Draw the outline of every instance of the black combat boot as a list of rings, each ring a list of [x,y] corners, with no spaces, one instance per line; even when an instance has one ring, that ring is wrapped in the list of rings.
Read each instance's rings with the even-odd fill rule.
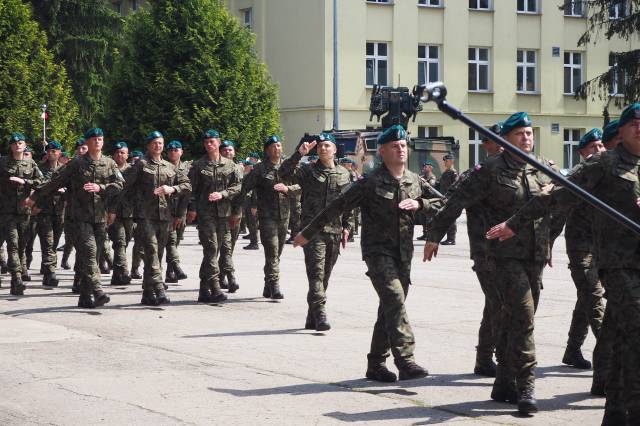
[[[507,378],[505,368],[498,364],[496,371],[496,378],[494,382],[491,394],[491,399],[498,402],[502,402],[516,404],[518,399],[518,395],[514,381]]]
[[[631,408],[627,411],[626,420],[626,425],[628,426],[632,426],[640,425],[640,409],[636,408]]]
[[[407,380],[423,378],[429,375],[428,371],[411,360],[410,362],[404,362],[400,365],[398,365],[399,375],[399,380]]]
[[[233,273],[229,273],[225,275],[227,275],[228,281],[227,279],[228,285],[228,292],[231,293],[235,293],[239,288],[239,286]]]
[[[51,287],[57,287],[59,283],[59,281],[56,276],[55,272],[46,272],[43,277],[42,285],[44,286]]]
[[[122,285],[126,285],[130,284],[131,280],[131,276],[127,275],[125,271],[119,270],[114,270],[112,276],[110,284],[113,286]]]
[[[30,282],[32,279],[29,273],[28,269],[23,272],[21,277],[22,281],[26,282]]]
[[[165,277],[165,282],[168,283],[177,283],[178,279],[173,266],[172,264],[167,264],[166,272]]]
[[[175,264],[174,267],[174,271],[178,280],[184,280],[188,278],[187,274],[182,270],[179,264]]]
[[[594,378],[591,388],[590,393],[591,395],[599,397],[603,397],[606,396],[605,389],[605,384],[602,382]]]
[[[8,271],[8,266],[6,260],[2,259],[1,261],[0,259],[0,273],[2,274],[6,274]]]
[[[154,292],[153,289],[144,289],[143,292],[141,302],[142,305],[151,306],[156,306],[158,305],[158,301]]]
[[[496,365],[490,355],[488,359],[485,355],[481,355],[477,353],[475,366],[474,369],[474,374],[486,377],[496,377]]]
[[[205,284],[201,283],[200,285],[199,294],[197,301],[200,303],[210,303],[211,299],[211,292],[209,287]]]
[[[324,306],[320,306],[315,313],[314,317],[315,321],[315,331],[328,331],[331,327],[327,320],[326,312]]]
[[[613,410],[605,408],[605,409],[602,421],[601,426],[621,426],[632,425],[632,423],[628,423],[626,414],[624,409],[620,410]]]
[[[12,274],[11,283],[10,294],[13,295],[19,296],[23,295],[26,288],[21,279],[21,277],[16,274]]]
[[[42,265],[39,271],[40,276],[41,275],[45,275],[45,269]]]
[[[587,370],[592,368],[592,364],[588,360],[584,359],[580,349],[572,350],[571,351],[568,347],[565,351],[562,361],[565,364],[573,367],[579,369],[583,369]]]
[[[227,300],[227,296],[221,291],[220,285],[218,280],[214,280],[214,281],[211,286],[211,296],[210,301],[213,303],[218,303]]]
[[[284,296],[281,292],[280,290],[279,283],[272,283],[271,286],[271,293],[270,298],[275,300],[279,300],[284,298]]]
[[[538,412],[537,402],[535,398],[534,388],[534,384],[527,384],[524,388],[518,391],[518,400],[517,402],[518,412],[523,415],[527,415],[533,413]]]
[[[255,242],[251,242],[251,243],[243,247],[244,250],[258,250],[259,248],[258,244]]]
[[[133,268],[132,266],[130,277],[133,279],[142,279],[142,276],[140,272],[138,267]]]
[[[110,302],[110,297],[105,293],[101,291],[99,291],[94,293],[94,301],[95,307],[99,307],[104,305]]]
[[[271,296],[271,287],[270,283],[267,283],[265,282],[262,295],[265,298],[270,298]]]
[[[161,285],[158,289],[157,287],[155,291],[156,298],[158,305],[170,304],[170,300],[168,296],[166,294],[164,289]]]
[[[91,294],[81,294],[79,297],[77,306],[80,308],[86,308],[91,309],[95,308],[95,304],[93,298]]]
[[[74,276],[74,281],[72,287],[72,293],[77,294],[81,293],[80,292],[80,278],[77,273]]]
[[[441,242],[440,241],[440,245],[454,245],[456,244],[455,240],[447,239]]]
[[[308,311],[305,323],[305,329],[310,330],[315,330],[315,319],[311,310],[312,309],[308,309]]]
[[[398,379],[396,374],[387,369],[386,364],[379,364],[373,365],[369,364],[365,375],[367,379],[388,383],[396,382]]]
[[[61,262],[61,268],[65,269],[63,270],[68,270],[71,268],[68,262],[69,258],[69,253],[65,251],[63,254]]]
[[[110,273],[110,269],[108,265],[107,260],[103,257],[99,262],[99,267],[100,273],[105,275]]]
[[[220,288],[223,289],[227,289],[229,288],[227,280],[226,274],[222,272],[220,272]]]

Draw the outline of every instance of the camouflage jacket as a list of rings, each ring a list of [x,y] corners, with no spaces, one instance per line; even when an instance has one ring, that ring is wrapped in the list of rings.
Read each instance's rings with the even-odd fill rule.
[[[458,173],[455,169],[451,168],[452,169],[445,170],[442,174],[439,183],[438,182],[440,193],[446,194],[449,189],[455,182],[458,177]]]
[[[122,197],[116,195],[108,202],[109,213],[115,213],[117,218],[133,218],[133,213],[135,200]],[[129,163],[125,163],[122,168],[118,167],[123,176],[126,183],[127,175],[132,167]]]
[[[507,153],[501,153],[474,168],[467,177],[454,186],[454,190],[447,194],[445,204],[435,216],[427,234],[427,241],[438,243],[444,236],[451,225],[465,208],[473,212],[470,226],[479,227],[469,231],[480,244],[479,236],[485,234],[489,228],[506,220],[528,201],[531,197],[541,193],[542,188],[551,182],[548,177],[529,165],[517,161]],[[519,235],[507,241],[484,240],[484,252],[495,258],[511,258],[527,260],[544,261],[550,257],[550,213],[542,217],[524,227]],[[482,253],[482,249],[475,247],[475,253]],[[474,212],[477,208],[478,215],[474,217]]]
[[[0,158],[0,199],[3,201],[0,204],[0,214],[22,215],[26,215],[30,214],[30,208],[22,207],[22,201],[30,195],[32,189],[38,186],[43,180],[43,176],[36,163],[32,159],[14,160],[12,156]],[[10,177],[18,177],[24,179],[26,183],[22,186],[9,181]]]
[[[156,161],[146,156],[139,160],[126,171],[125,186],[120,198],[139,200],[139,213],[144,220],[170,221],[177,217],[181,217],[185,213],[180,211],[178,216],[174,216],[171,207],[171,198],[180,196],[191,191],[191,185],[187,176],[177,169],[169,162],[163,159]],[[164,185],[170,186],[176,189],[174,193],[168,196],[154,196],[154,189]]]
[[[37,202],[40,198],[49,196],[60,188],[65,187],[68,198],[72,202],[66,206],[70,218],[77,222],[100,223],[106,222],[108,200],[121,191],[123,186],[124,180],[115,162],[110,158],[103,156],[95,162],[88,154],[73,159],[56,173],[51,180],[38,187],[32,197]],[[96,193],[86,192],[83,187],[87,183],[94,183],[100,185],[100,191]]]
[[[634,221],[640,224],[640,209],[635,202],[640,195],[639,173],[640,169],[640,158],[630,154],[621,143],[614,150],[601,153],[576,166],[569,179],[604,202]],[[640,269],[640,237],[621,224],[595,209],[589,209],[593,215],[593,250],[600,269],[623,268]],[[555,187],[551,192],[539,194],[534,198],[521,210],[506,222],[518,234],[529,222],[555,208],[567,210],[578,206],[583,202],[563,187]]]
[[[281,174],[282,159],[275,165],[268,159],[255,165],[253,170],[245,177],[242,183],[242,200],[247,192],[254,190],[256,198],[256,204],[259,219],[269,219],[279,221],[284,220],[288,220],[290,211],[290,204],[289,195],[273,190],[274,184],[283,183],[289,187],[289,191],[300,191],[300,186],[292,183],[290,178],[285,179]]]
[[[351,184],[351,176],[349,171],[336,163],[335,168],[327,168],[318,161],[314,165],[306,164],[300,164],[301,154],[296,151],[290,158],[284,161],[281,168],[281,175],[285,178],[292,176],[295,183],[300,185],[302,192],[302,203],[301,224],[302,228],[311,221],[315,215],[340,195],[345,188]],[[351,211],[346,211],[341,215],[337,216],[322,228],[322,232],[333,234],[341,234],[343,229],[351,231]]]
[[[57,191],[49,196],[40,198],[38,201],[37,207],[41,209],[39,215],[60,216],[65,215],[65,198],[63,194]],[[47,161],[39,167],[43,174],[43,181],[48,181],[52,179],[55,174],[59,172],[63,165],[57,162],[55,166],[51,166]]]
[[[178,216],[180,212],[186,212],[191,199],[191,193],[182,193],[175,197],[170,198],[171,204],[172,214],[176,217],[180,217],[184,219],[184,216]],[[191,161],[180,161],[178,165],[174,165],[177,171],[179,171],[186,176],[188,176],[193,162]],[[193,184],[192,187],[193,190]]]
[[[226,218],[233,214],[235,210],[235,204],[234,199],[239,195],[241,188],[242,177],[235,163],[227,158],[221,157],[218,162],[211,161],[207,156],[204,156],[193,163],[189,172],[189,177],[192,183],[193,191],[191,195],[191,200],[189,204],[189,211],[196,211],[199,216],[213,218]],[[209,201],[208,196],[214,192],[218,192],[222,195],[222,199],[216,202]]]
[[[361,207],[362,223],[362,234],[361,245],[363,258],[378,255],[387,255],[404,262],[410,262],[413,255],[413,232],[416,212],[398,209],[399,202],[406,199],[414,199],[419,201],[424,208],[430,208],[428,199],[434,196],[431,186],[425,182],[416,174],[407,170],[400,180],[394,178],[383,164],[375,169],[369,174],[351,185],[339,196],[313,218],[301,232],[306,239],[310,239],[338,216],[357,207]]]
[[[435,175],[432,173],[428,175],[427,175],[424,173],[423,173],[419,176],[423,179],[433,187],[435,187],[437,183],[437,179]]]

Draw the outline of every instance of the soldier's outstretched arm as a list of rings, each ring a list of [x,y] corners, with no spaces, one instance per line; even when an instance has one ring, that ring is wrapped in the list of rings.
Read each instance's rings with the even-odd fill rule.
[[[31,203],[27,200],[36,201],[41,197],[45,197],[56,191],[60,188],[69,186],[71,180],[70,179],[76,168],[76,163],[73,159],[68,165],[61,169],[60,173],[56,174],[48,181],[43,183],[37,187],[33,194],[24,202],[27,204]]]

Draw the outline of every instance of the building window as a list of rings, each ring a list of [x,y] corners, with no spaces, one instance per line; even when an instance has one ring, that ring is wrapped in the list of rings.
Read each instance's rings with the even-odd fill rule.
[[[621,19],[627,17],[627,4],[626,0],[612,0],[609,6],[609,19]]]
[[[517,12],[520,13],[538,13],[538,1],[536,0],[517,0]]]
[[[131,7],[133,11],[139,10],[138,9],[138,1],[136,0],[132,0],[132,5]]]
[[[489,91],[489,48],[475,48],[473,47],[468,49],[468,91]]]
[[[487,157],[487,153],[482,147],[482,142],[480,133],[470,128],[469,129],[469,168],[472,168],[478,164],[484,161]]]
[[[582,58],[582,53],[578,52],[564,52],[564,94],[575,95],[576,90],[582,83],[582,73],[583,75],[582,66],[583,61]]]
[[[609,70],[611,77],[611,82],[610,95],[615,96],[623,95],[625,91],[628,80],[623,68],[618,67],[617,58],[616,54],[610,53],[609,58]]]
[[[388,47],[387,43],[373,42],[366,42],[366,85],[371,86],[375,85],[386,86],[388,85]]]
[[[564,129],[564,145],[563,168],[568,169],[572,168],[580,162],[580,156],[578,152],[578,146],[581,136],[581,129]]]
[[[421,138],[429,138],[438,137],[440,133],[440,128],[437,126],[418,126],[418,137]]]
[[[469,0],[469,9],[476,10],[490,10],[491,6],[491,4],[490,0]]]
[[[122,14],[122,3],[121,1],[117,1],[112,3],[113,8],[118,14]]]
[[[537,89],[536,84],[536,51],[532,50],[517,50],[517,91],[525,93],[536,92]]]
[[[434,7],[441,7],[442,5],[442,0],[418,0],[418,5]]]
[[[247,8],[245,9],[241,9],[240,12],[243,24],[247,29],[252,30],[253,26],[253,19],[252,8]]]
[[[419,45],[418,48],[418,84],[422,85],[440,80],[439,71],[439,46]]]
[[[585,7],[584,0],[565,0],[564,5],[564,16],[580,17],[584,17]]]

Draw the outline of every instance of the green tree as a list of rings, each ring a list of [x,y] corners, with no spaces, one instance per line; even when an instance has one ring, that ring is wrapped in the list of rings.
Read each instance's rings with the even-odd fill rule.
[[[200,136],[207,128],[217,128],[224,138],[238,142],[242,153],[257,149],[265,138],[279,130],[279,118],[276,86],[272,83],[265,66],[258,59],[254,50],[255,39],[252,33],[239,24],[220,0],[151,0],[145,4],[145,8],[127,18],[123,45],[115,64],[108,106],[110,132],[141,146],[141,139],[150,131],[156,129],[163,131],[167,138],[179,138],[194,155],[201,153]]]
[[[36,147],[41,145],[43,131],[40,116],[40,106],[44,103],[48,104],[49,120],[47,124],[47,136],[59,140],[69,146],[73,143],[74,136],[77,131],[75,127],[78,117],[78,111],[64,67],[54,62],[53,55],[46,49],[46,37],[32,18],[30,7],[19,0],[0,0],[0,146],[6,149],[9,135],[15,131],[23,132]]]
[[[604,111],[605,121],[608,122],[608,107],[612,103],[618,107],[637,101],[640,97],[640,49],[619,52],[611,52],[610,62],[614,65],[609,70],[582,84],[576,91],[576,97],[583,98],[599,99],[605,102]],[[598,40],[602,35],[608,40],[619,38],[626,41],[636,40],[640,29],[640,0],[582,0],[582,4],[588,14],[587,23],[587,28],[578,41],[578,46],[584,46],[592,42],[596,45]],[[613,92],[623,96],[610,96]]]
[[[104,117],[104,105],[108,92],[108,77],[113,65],[114,50],[121,33],[123,18],[114,11],[109,0],[31,0],[35,18],[48,35],[48,46],[55,56],[56,61],[64,64],[72,84],[74,94],[79,106],[81,128],[87,128],[101,122]]]

